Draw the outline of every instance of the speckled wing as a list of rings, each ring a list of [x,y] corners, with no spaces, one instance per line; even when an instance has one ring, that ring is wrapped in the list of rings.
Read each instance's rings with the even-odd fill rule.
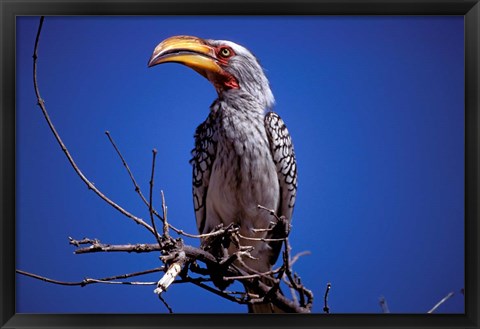
[[[214,139],[214,135],[213,122],[209,116],[207,120],[197,127],[195,134],[195,147],[192,151],[192,158],[189,162],[193,165],[192,180],[193,198],[197,227],[200,233],[205,233],[204,231],[206,224],[206,199],[212,166],[216,153],[216,143]]]
[[[268,112],[265,117],[265,121],[264,121],[272,155],[276,166],[280,189],[280,203],[277,212],[277,216],[285,216],[290,222],[292,215],[296,197],[297,185],[297,169],[294,149],[290,135],[285,124],[278,114],[272,112]]]

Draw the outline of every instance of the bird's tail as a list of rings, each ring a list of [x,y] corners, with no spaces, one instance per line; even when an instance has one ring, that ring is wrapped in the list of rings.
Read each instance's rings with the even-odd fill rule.
[[[280,308],[272,303],[270,302],[264,302],[266,303],[261,303],[249,304],[248,307],[248,312],[251,313],[285,313],[285,311]],[[257,293],[253,290],[246,288],[249,293],[255,294]],[[283,295],[282,291],[279,289],[278,291]]]
[[[248,307],[248,312],[251,313],[285,313],[284,311],[277,306],[272,303],[259,303],[257,304],[249,304]]]

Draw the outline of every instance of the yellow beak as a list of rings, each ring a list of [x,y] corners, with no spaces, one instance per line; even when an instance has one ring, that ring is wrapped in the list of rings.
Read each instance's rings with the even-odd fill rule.
[[[215,50],[211,47],[202,39],[190,36],[176,36],[166,39],[157,45],[148,63],[148,68],[160,64],[170,62],[181,63],[193,69],[208,78],[212,75],[208,73],[222,74],[223,70],[218,64],[216,57]]]

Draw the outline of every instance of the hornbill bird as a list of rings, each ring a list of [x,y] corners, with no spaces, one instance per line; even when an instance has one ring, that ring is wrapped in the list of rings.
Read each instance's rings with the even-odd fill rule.
[[[253,247],[250,253],[252,257],[242,257],[242,261],[235,261],[233,265],[249,274],[269,272],[279,256],[282,242],[278,240],[285,237],[285,229],[271,228],[272,214],[257,206],[275,210],[277,216],[284,216],[289,227],[295,202],[297,186],[297,171],[294,150],[289,132],[279,115],[271,111],[274,104],[274,97],[262,68],[254,55],[244,47],[229,41],[203,39],[191,36],[173,36],[157,44],[147,66],[171,62],[183,64],[198,72],[212,83],[219,96],[211,105],[209,116],[195,131],[195,146],[192,151],[193,179],[193,198],[197,227],[201,234],[210,232],[220,225],[236,224],[242,237],[276,239],[278,241],[252,240],[240,238],[240,243],[222,242],[215,247],[203,245],[218,257],[228,257],[239,250],[239,245]],[[275,313],[283,311],[271,303],[249,304],[249,311],[255,313]],[[212,274],[213,283],[223,290],[229,284]],[[264,282],[272,284],[265,277]]]

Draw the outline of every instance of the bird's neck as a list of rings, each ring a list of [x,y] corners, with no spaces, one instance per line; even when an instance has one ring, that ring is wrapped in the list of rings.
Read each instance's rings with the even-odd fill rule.
[[[224,103],[226,108],[230,108],[249,112],[253,115],[254,114],[260,114],[264,115],[268,111],[272,109],[274,101],[273,96],[270,91],[271,98],[267,95],[259,93],[253,94],[242,89],[230,89],[219,92],[217,102],[221,102]]]
[[[241,157],[258,148],[267,145],[267,137],[265,132],[264,123],[265,114],[263,109],[258,106],[251,106],[247,99],[238,99],[234,102],[219,98],[212,106],[210,116],[210,118],[214,123],[216,134],[216,140],[218,141],[217,152],[224,152],[228,153],[232,156]]]

